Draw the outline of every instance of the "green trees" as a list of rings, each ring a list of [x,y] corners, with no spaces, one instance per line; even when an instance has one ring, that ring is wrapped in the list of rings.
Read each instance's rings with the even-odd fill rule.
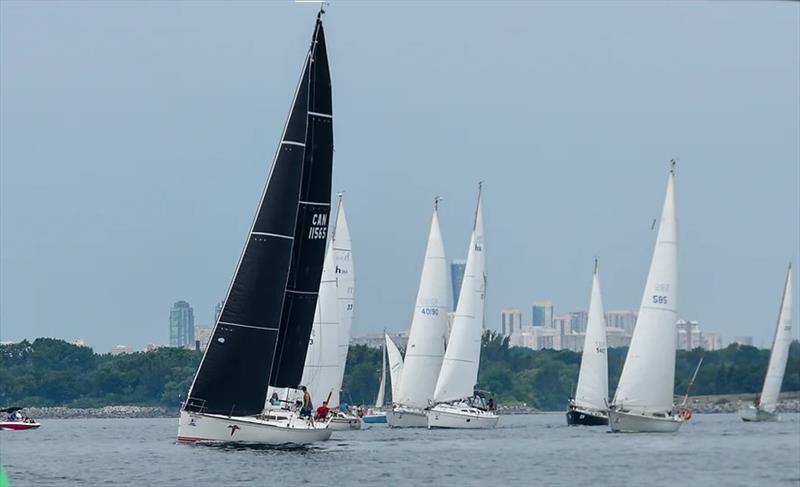
[[[61,340],[41,338],[35,340],[0,346],[0,405],[95,407],[120,404],[178,406],[184,399],[202,354],[173,347],[116,356],[95,354],[90,348],[75,346]],[[481,365],[477,387],[494,393],[502,404],[522,403],[544,410],[562,410],[576,386],[581,354],[568,351],[534,350],[509,346],[508,338],[492,332],[483,335]],[[683,394],[701,355],[704,360],[692,390],[693,395],[754,393],[761,390],[770,351],[748,346],[732,345],[722,350],[707,353],[700,349],[677,352],[675,394]],[[373,404],[380,381],[381,350],[360,346],[350,346],[341,398],[352,404]],[[794,341],[791,346],[782,391],[800,391],[800,342]],[[608,350],[610,397],[615,389],[623,366],[627,348]],[[390,387],[387,383],[386,402],[391,400]]]

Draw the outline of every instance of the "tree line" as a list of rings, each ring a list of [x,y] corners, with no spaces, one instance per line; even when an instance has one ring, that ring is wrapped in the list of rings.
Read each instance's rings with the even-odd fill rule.
[[[0,345],[0,405],[94,407],[121,405],[179,406],[184,399],[201,357],[199,352],[175,348],[159,348],[152,351],[117,355],[95,354],[91,348],[73,345],[58,339],[40,338],[33,341]],[[509,346],[508,338],[493,332],[486,332],[483,336],[478,388],[493,392],[502,404],[525,404],[543,410],[561,410],[576,387],[581,354],[570,351],[538,350]],[[711,352],[701,350],[677,351],[675,394],[683,394],[701,355],[704,360],[692,390],[692,395],[754,393],[761,390],[770,350],[733,344],[725,349]],[[382,351],[361,345],[350,346],[341,397],[353,404],[373,404],[379,387]],[[783,384],[783,391],[800,391],[800,343],[794,341],[790,348],[789,361]],[[610,395],[614,391],[623,366],[627,348],[608,349]],[[387,378],[386,399],[392,400]]]

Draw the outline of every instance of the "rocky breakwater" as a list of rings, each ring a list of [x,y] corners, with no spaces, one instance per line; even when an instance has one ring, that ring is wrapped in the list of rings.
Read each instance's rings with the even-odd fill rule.
[[[45,418],[65,419],[106,418],[154,418],[177,417],[179,412],[176,408],[135,406],[107,406],[99,408],[43,407],[31,407],[25,409],[25,413],[30,417],[38,419]]]

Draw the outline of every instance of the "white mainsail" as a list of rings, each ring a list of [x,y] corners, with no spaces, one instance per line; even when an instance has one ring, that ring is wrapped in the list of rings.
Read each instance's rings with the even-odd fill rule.
[[[427,408],[431,401],[444,354],[450,286],[448,279],[448,269],[438,215],[438,198],[436,198],[425,257],[404,362],[404,377],[401,381],[395,403],[415,408]]]
[[[677,224],[674,165],[670,171],[662,214],[653,255],[637,321],[614,399],[614,405],[637,414],[668,413],[672,410],[676,351],[677,293]]]
[[[339,392],[342,386],[348,351],[354,312],[354,300],[355,278],[352,254],[352,243],[343,203],[342,195],[340,192],[336,222],[333,237],[333,251],[335,259],[335,273],[338,285],[337,289],[339,312],[338,343],[338,362],[339,366],[338,377],[335,387],[336,405],[339,405]]]
[[[486,274],[484,235],[481,195],[479,191],[473,231],[471,236],[464,275],[456,311],[447,347],[433,397],[434,402],[445,402],[472,397],[478,374],[483,326]]]
[[[399,388],[403,367],[403,359],[398,348],[391,339],[388,334],[385,334],[386,349],[389,366],[392,396],[393,403],[394,401],[395,403],[399,393]]]
[[[787,273],[780,311],[766,375],[760,399],[760,407],[768,412],[775,412],[788,358],[790,344],[792,340],[791,331],[792,319],[791,315],[792,307],[792,273],[790,264]]]
[[[605,318],[597,266],[597,262],[595,261],[586,332],[575,398],[576,404],[580,407],[601,411],[607,409],[608,381],[607,342]]]
[[[329,407],[336,407],[339,402],[338,382],[339,378],[339,358],[338,353],[339,333],[339,311],[337,295],[337,286],[333,250],[333,242],[331,238],[325,255],[318,299],[309,343],[301,383],[307,387],[315,403],[321,404],[330,394]]]
[[[381,348],[381,379],[375,405],[375,407],[379,408],[383,407],[384,403],[385,393],[386,371],[386,350],[385,345]]]

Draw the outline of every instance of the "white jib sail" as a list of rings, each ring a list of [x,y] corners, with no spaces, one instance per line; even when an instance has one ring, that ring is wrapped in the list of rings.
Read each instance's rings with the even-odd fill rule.
[[[448,278],[448,269],[438,215],[438,198],[435,205],[421,277],[404,362],[403,378],[400,382],[396,403],[415,408],[427,408],[431,401],[444,354],[450,286]]]
[[[307,352],[301,383],[307,387],[315,404],[320,404],[330,396],[329,407],[336,407],[339,402],[338,384],[339,376],[339,359],[338,355],[339,333],[339,312],[337,294],[337,285],[333,252],[333,240],[329,240],[324,260],[319,292],[309,345]]]
[[[379,387],[378,393],[375,404],[375,407],[379,408],[383,407],[384,403],[385,392],[386,372],[386,349],[385,344],[381,349],[381,379]]]
[[[788,358],[790,344],[792,340],[791,331],[792,319],[791,315],[792,307],[792,287],[791,264],[790,264],[787,274],[781,306],[768,366],[760,401],[761,408],[769,412],[775,412]]]
[[[339,313],[338,348],[338,362],[339,366],[338,377],[335,388],[336,404],[339,405],[339,392],[342,386],[351,334],[354,311],[354,301],[355,279],[351,238],[341,194],[340,193],[336,222],[333,237],[333,250],[335,259],[335,273],[338,285],[337,289]]]
[[[481,195],[479,191],[475,220],[468,251],[464,276],[451,332],[433,397],[434,402],[446,402],[471,397],[477,382],[481,347],[481,337],[483,329],[486,271],[484,236]]]
[[[606,326],[597,265],[595,263],[589,308],[586,332],[575,398],[577,405],[584,408],[599,410],[607,410],[608,378],[607,345]]]
[[[403,367],[403,359],[398,348],[391,339],[388,334],[385,334],[386,348],[389,367],[391,385],[392,399],[395,403],[399,393],[399,386],[401,379]]]
[[[673,405],[673,399],[676,347],[677,297],[678,293],[677,270],[677,224],[674,167],[670,172],[663,209],[654,251],[635,329],[614,399],[614,405],[639,414],[662,412],[669,413]]]

